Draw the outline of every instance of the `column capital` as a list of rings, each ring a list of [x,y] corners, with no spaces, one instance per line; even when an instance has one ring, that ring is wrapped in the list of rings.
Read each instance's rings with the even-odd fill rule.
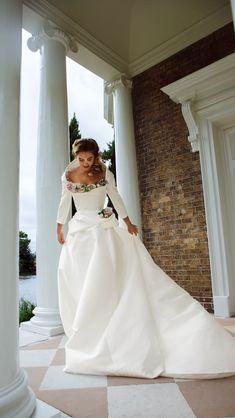
[[[27,44],[30,50],[34,52],[41,48],[45,41],[49,40],[53,40],[57,41],[61,43],[65,46],[66,52],[66,53],[70,50],[75,53],[78,51],[78,45],[77,43],[72,36],[65,32],[61,29],[51,24],[48,20],[43,26],[41,30],[41,31],[37,33],[39,34],[33,35],[28,39]]]
[[[125,87],[130,89],[131,88],[133,83],[129,76],[128,76],[125,74],[121,74],[115,79],[114,80],[105,82],[104,85],[105,93],[108,94],[109,94],[113,93],[116,88],[120,86]]]

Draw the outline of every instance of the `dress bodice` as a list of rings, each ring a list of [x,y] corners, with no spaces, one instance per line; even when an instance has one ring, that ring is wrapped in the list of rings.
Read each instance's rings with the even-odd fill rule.
[[[95,211],[100,212],[104,208],[106,197],[108,194],[118,214],[122,218],[128,216],[124,203],[117,189],[115,179],[113,174],[106,166],[104,178],[95,183],[87,184],[76,183],[68,180],[67,171],[64,172],[61,177],[62,185],[62,192],[57,214],[57,223],[64,224],[66,222],[71,204],[73,198],[77,212],[82,211]]]
[[[106,194],[106,182],[100,183],[95,183],[91,185],[85,185],[81,186],[75,183],[71,184],[72,183],[67,181],[66,186],[68,190],[72,196],[77,211],[82,210],[82,211],[87,210],[95,210],[99,211],[103,209],[105,204]]]

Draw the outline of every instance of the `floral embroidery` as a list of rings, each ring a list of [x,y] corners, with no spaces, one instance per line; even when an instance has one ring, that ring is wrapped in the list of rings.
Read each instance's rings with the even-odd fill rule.
[[[78,183],[74,183],[69,181],[67,181],[67,186],[66,184],[67,189],[73,192],[77,192],[81,193],[88,192],[96,188],[104,186],[109,182],[105,179],[101,179],[101,180],[95,183],[89,184]]]

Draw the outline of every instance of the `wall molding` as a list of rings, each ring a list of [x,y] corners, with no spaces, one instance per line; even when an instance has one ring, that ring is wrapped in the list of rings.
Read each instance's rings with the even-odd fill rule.
[[[38,14],[44,19],[52,22],[66,32],[73,36],[76,41],[83,46],[113,67],[118,70],[122,72],[128,70],[128,63],[124,60],[117,54],[89,33],[73,20],[58,9],[45,0],[23,0],[23,4]]]
[[[217,103],[223,100],[229,100],[231,95],[233,98],[235,82],[235,52],[229,55],[180,79],[160,89],[171,98],[174,102],[182,104],[181,105],[182,114],[187,125],[189,132],[188,138],[191,144],[192,152],[199,151],[200,146],[199,141],[198,128],[195,113],[199,115],[205,112]]]
[[[168,95],[171,99],[177,103],[182,103],[187,100],[191,99],[196,100],[211,96],[211,95],[225,90],[226,89],[234,87],[235,83],[235,53],[233,53],[188,75],[168,85],[161,88],[162,91]]]

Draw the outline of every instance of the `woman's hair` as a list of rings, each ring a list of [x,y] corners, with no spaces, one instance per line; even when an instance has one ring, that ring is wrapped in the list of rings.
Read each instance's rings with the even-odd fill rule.
[[[102,161],[102,155],[99,149],[99,147],[97,143],[94,139],[90,138],[80,138],[82,139],[77,139],[73,142],[72,147],[72,153],[75,159],[79,152],[90,152],[94,155],[95,159],[92,168],[92,173],[104,171],[105,165]]]

